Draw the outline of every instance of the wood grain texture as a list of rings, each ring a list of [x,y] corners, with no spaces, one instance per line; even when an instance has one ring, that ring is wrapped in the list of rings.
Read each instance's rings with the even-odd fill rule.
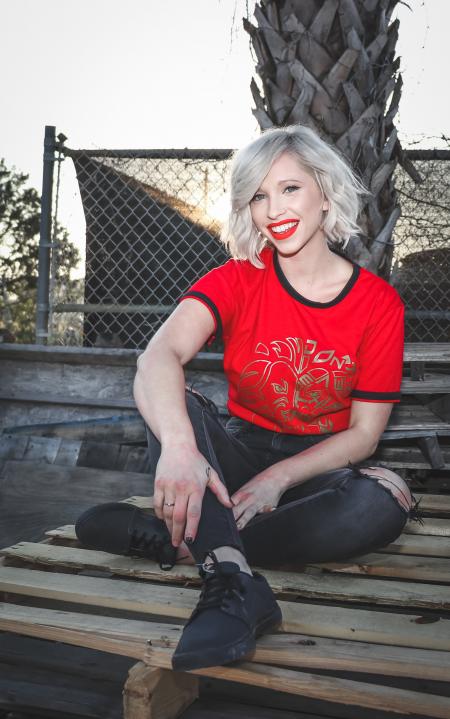
[[[148,666],[142,662],[139,662],[130,669],[123,693],[124,719],[173,719],[179,715],[198,698],[199,686],[198,678],[191,674],[175,672]]]
[[[196,568],[188,565],[177,565],[169,572],[162,572],[156,563],[142,558],[121,556],[99,551],[38,543],[21,542],[0,550],[0,555],[10,559],[24,561],[38,565],[73,569],[88,569],[92,571],[103,571],[120,576],[136,577],[149,580],[157,578],[167,582],[176,582],[190,580],[198,584],[198,574]],[[312,569],[353,575],[358,574],[366,576],[387,577],[428,582],[432,581],[447,585],[450,580],[450,562],[445,558],[394,555],[374,553],[341,562],[314,564],[307,565]],[[280,592],[289,590],[290,585],[295,587],[295,573],[291,571],[276,571],[260,569],[274,589]]]
[[[74,364],[92,364],[128,366],[136,367],[137,357],[141,354],[140,350],[117,348],[96,348],[52,346],[29,344],[15,344],[1,343],[0,348],[0,360],[7,359],[16,360],[23,359],[30,361],[63,362]],[[421,343],[405,343],[404,352],[404,362],[417,361],[437,362],[450,361],[450,343],[419,342]],[[203,363],[200,369],[206,369],[217,364],[224,356],[220,354],[199,352],[194,359],[198,364]]]
[[[346,574],[317,571],[313,569],[303,572],[285,572],[260,569],[277,595],[308,600],[325,600],[408,608],[420,611],[424,609],[445,612],[450,611],[450,586],[437,584],[414,584],[376,578],[362,577],[358,574]],[[190,566],[180,567],[169,572],[162,572],[157,564],[143,560],[132,560],[122,557],[119,563],[110,555],[90,559],[86,556],[84,565],[82,554],[68,562],[67,553],[62,560],[55,557],[54,567],[59,566],[63,571],[65,565],[68,570],[78,569],[82,566],[91,571],[102,571],[115,576],[130,576],[158,582],[169,582],[180,585],[187,584],[193,586],[199,586],[199,578]],[[48,567],[48,555],[37,557],[33,549],[22,545],[16,549],[10,549],[4,554],[15,560],[20,559],[28,563],[35,563],[37,568]],[[36,580],[39,575],[33,575]],[[44,576],[43,581],[49,578]]]
[[[150,584],[145,582],[116,582],[98,577],[80,577],[58,573],[40,572],[3,566],[0,570],[0,587],[2,591],[25,596],[32,596],[93,606],[118,609],[158,616],[163,616],[182,621],[188,618],[198,599],[198,590],[181,587]],[[420,621],[420,616],[401,614],[385,611],[379,612],[365,609],[281,601],[280,605],[283,613],[283,631],[339,639],[346,639],[409,647],[450,651],[450,620],[434,617],[432,623]]]
[[[379,706],[381,701],[384,709],[403,711],[413,711],[413,706],[433,712],[426,716],[449,717],[443,712],[450,707],[450,699],[433,695],[342,679],[321,676],[287,669],[282,669],[266,665],[241,663],[236,666],[203,669],[193,672],[199,675],[216,677],[263,687],[274,688],[286,692],[346,703],[355,703],[361,706]],[[101,638],[104,649],[111,651],[115,635],[120,643],[123,639],[119,622],[106,617],[91,617],[87,615],[72,615],[58,612],[60,624],[59,638],[63,640],[81,644],[85,641],[91,646],[93,637]],[[45,632],[48,624],[48,635],[57,636],[56,624],[53,620],[54,610],[46,619],[45,610],[33,610],[25,614],[26,608],[6,605],[5,618],[1,620],[0,626],[8,626],[10,630],[17,624],[16,629],[31,632],[33,624],[36,632]],[[167,669],[171,668],[171,653],[167,651],[155,650],[147,643],[145,662]],[[127,622],[123,622],[123,634],[127,633]],[[81,631],[77,625],[78,619],[83,626]],[[92,622],[97,623],[97,627],[94,632]],[[16,619],[22,614],[22,619]],[[99,628],[99,622],[104,629]]]
[[[242,663],[234,666],[196,670],[195,674],[234,681],[256,687],[269,688],[298,695],[345,704],[356,704],[361,707],[372,708],[382,707],[386,711],[404,712],[426,717],[438,717],[442,719],[448,719],[450,712],[450,699],[446,697],[354,681],[332,677],[327,677],[263,665]],[[154,660],[160,667],[170,668],[170,658],[161,657]]]
[[[383,676],[413,677],[438,681],[448,681],[450,674],[450,654],[444,651],[408,648],[328,638],[302,634],[283,634],[275,633],[259,638],[252,662],[290,667],[371,673]],[[35,636],[52,637],[58,636],[67,640],[77,638],[80,645],[89,641],[89,646],[104,650],[106,646],[133,659],[143,655],[149,663],[158,663],[157,657],[166,659],[172,655],[181,634],[181,626],[131,619],[120,621],[112,617],[54,610],[10,604],[0,605],[0,621],[2,626]]]
[[[445,558],[384,554],[372,553],[345,562],[325,563],[318,565],[310,565],[337,572],[352,573],[375,576],[392,577],[399,579],[416,580],[416,581],[450,583],[450,561]]]

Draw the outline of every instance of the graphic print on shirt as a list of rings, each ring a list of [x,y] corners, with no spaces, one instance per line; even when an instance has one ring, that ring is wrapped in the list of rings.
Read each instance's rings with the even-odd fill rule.
[[[346,400],[351,392],[356,371],[356,365],[349,355],[338,356],[334,349],[317,349],[317,340],[288,337],[286,339],[274,340],[267,344],[259,342],[253,353],[258,357],[247,364],[241,373],[237,388],[239,402],[259,415],[271,420],[280,428],[298,432],[311,432],[311,426],[318,433],[333,432],[333,420],[324,416],[348,406]]]

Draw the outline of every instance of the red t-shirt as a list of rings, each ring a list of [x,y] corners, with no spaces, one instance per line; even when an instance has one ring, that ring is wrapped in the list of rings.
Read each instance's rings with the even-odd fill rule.
[[[290,284],[282,272],[276,253],[267,248],[260,256],[266,268],[260,270],[247,261],[230,260],[202,277],[182,298],[196,298],[210,310],[216,325],[215,335],[222,333],[224,344],[224,370],[229,382],[228,410],[231,414],[273,431],[295,434],[313,434],[337,432],[348,428],[352,400],[378,402],[400,402],[403,353],[404,306],[396,290],[382,279],[354,263],[351,277],[336,299],[324,303],[311,301],[300,295]]]

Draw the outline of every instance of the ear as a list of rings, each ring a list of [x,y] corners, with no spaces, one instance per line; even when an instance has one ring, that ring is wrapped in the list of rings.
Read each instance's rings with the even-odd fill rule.
[[[323,208],[322,206],[323,211],[328,211],[329,209],[329,202],[326,198],[323,203]]]

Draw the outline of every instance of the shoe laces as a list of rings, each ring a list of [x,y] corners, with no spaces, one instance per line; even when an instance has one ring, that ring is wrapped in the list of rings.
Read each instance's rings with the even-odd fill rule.
[[[154,558],[159,562],[159,565],[162,570],[169,570],[174,566],[174,562],[168,561],[168,552],[165,550],[168,544],[167,540],[163,539],[156,533],[150,535],[137,529],[133,529],[130,536],[130,547],[149,557]]]
[[[201,572],[204,582],[198,603],[194,612],[195,615],[202,610],[213,608],[219,608],[233,598],[237,599],[241,602],[244,601],[245,588],[239,577],[239,571],[230,573],[224,571],[214,552],[210,552],[201,566]],[[209,557],[210,562],[206,561]]]

